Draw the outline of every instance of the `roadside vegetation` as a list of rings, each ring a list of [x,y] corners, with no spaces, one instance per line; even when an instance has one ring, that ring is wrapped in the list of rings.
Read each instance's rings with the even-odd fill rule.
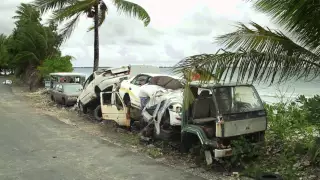
[[[18,8],[14,17],[15,21],[15,27],[10,35],[0,35],[0,41],[1,45],[0,47],[2,52],[0,57],[1,61],[0,68],[8,70],[23,82],[29,85],[29,90],[34,90],[42,85],[43,78],[50,72],[65,71],[69,72],[73,70],[70,56],[62,56],[59,48],[62,42],[61,34],[60,36],[57,31],[57,26],[54,22],[48,25],[44,25],[40,22],[41,20],[40,12],[32,5],[22,3]]]

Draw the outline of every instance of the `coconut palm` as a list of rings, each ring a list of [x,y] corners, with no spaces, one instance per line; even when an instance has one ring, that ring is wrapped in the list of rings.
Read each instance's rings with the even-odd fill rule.
[[[240,22],[236,31],[217,37],[217,42],[225,47],[225,50],[215,54],[202,54],[189,57],[181,61],[175,68],[179,71],[190,69],[201,69],[210,74],[214,73],[219,80],[225,80],[228,74],[230,79],[237,75],[237,81],[266,82],[282,82],[293,78],[296,79],[304,78],[308,80],[319,76],[320,70],[320,22],[318,18],[320,15],[320,1],[306,0],[302,1],[292,0],[257,0],[253,2],[253,6],[256,10],[267,14],[280,26],[289,33],[286,34],[278,30],[273,30],[253,22],[248,26]]]
[[[8,67],[9,60],[9,56],[7,46],[7,38],[4,34],[0,34],[0,71],[4,69],[7,69]]]
[[[40,23],[40,14],[38,10],[33,6],[29,4],[22,3],[16,11],[16,16],[14,16],[16,26],[11,34],[8,38],[8,45],[7,45],[10,56],[12,56],[9,63],[14,64],[17,74],[17,75],[21,75],[28,71],[34,71],[37,66],[41,65],[44,61],[46,59],[53,56],[60,55],[59,47],[61,43],[61,39],[56,32],[54,23],[49,25],[50,26],[45,26]]]
[[[60,23],[67,21],[61,32],[64,38],[68,38],[70,36],[77,24],[81,15],[86,14],[88,18],[93,18],[94,26],[88,29],[90,30],[94,29],[94,66],[93,71],[97,71],[99,64],[99,33],[98,28],[103,23],[108,12],[108,8],[104,0],[35,0],[35,5],[40,8],[41,12],[46,12],[53,9],[53,16],[51,20]],[[130,16],[134,16],[143,21],[146,27],[150,22],[150,18],[148,14],[142,7],[137,4],[124,0],[111,0],[114,5],[115,5],[119,12],[123,12]]]

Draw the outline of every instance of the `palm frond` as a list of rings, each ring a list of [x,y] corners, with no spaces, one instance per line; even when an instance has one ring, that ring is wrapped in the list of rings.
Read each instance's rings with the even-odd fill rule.
[[[261,0],[254,2],[255,9],[261,12],[265,13],[269,15],[279,24],[283,26],[287,30],[294,33],[298,40],[303,46],[307,46],[311,50],[316,50],[318,55],[320,54],[320,49],[319,45],[320,37],[320,21],[318,20],[320,13],[320,1],[310,0],[271,0]]]
[[[53,17],[50,20],[58,23],[60,23],[68,19],[73,16],[86,11],[87,9],[92,7],[96,2],[96,0],[85,0],[81,1],[78,1],[71,5],[63,7],[63,8],[55,10],[53,13]]]
[[[60,34],[63,40],[64,41],[71,36],[72,33],[77,25],[81,15],[81,13],[80,13],[76,15],[75,15],[65,24],[61,30]]]
[[[17,20],[16,22],[20,20],[28,20],[35,21],[39,19],[40,17],[40,13],[36,10],[35,6],[34,6],[30,4],[21,3],[18,7],[19,8],[15,11],[16,15],[12,18]]]
[[[35,6],[39,9],[41,13],[48,12],[46,11],[60,9],[66,6],[73,4],[79,0],[35,0],[33,4]]]
[[[25,60],[32,61],[39,61],[39,60],[35,54],[31,52],[25,51],[21,51],[23,52],[20,52],[16,55],[14,59],[15,59],[15,61]]]
[[[251,22],[250,24],[253,28],[251,29],[242,23],[239,23],[238,28],[235,32],[230,33],[220,36],[216,38],[218,43],[223,46],[233,51],[235,50],[242,49],[246,51],[255,50],[261,52],[270,52],[282,54],[286,54],[290,56],[301,56],[308,57],[314,59],[319,59],[320,57],[306,49],[307,48],[302,47],[294,42],[289,38],[279,31],[273,31],[268,28],[264,28],[257,23]]]
[[[124,13],[128,15],[129,16],[136,17],[144,22],[144,25],[147,26],[150,22],[150,17],[146,10],[139,5],[132,2],[131,2],[124,0],[112,0],[114,4],[120,13]]]
[[[182,72],[189,69],[195,69],[199,68],[207,71],[207,73],[214,74],[218,81],[225,81],[229,75],[229,82],[236,76],[237,77],[236,81],[239,82],[271,82],[270,83],[286,81],[293,78],[298,79],[305,78],[306,80],[310,80],[316,77],[320,74],[320,61],[307,60],[307,59],[269,52],[245,51],[239,51],[237,52],[227,52],[220,54],[202,54],[189,57],[179,62],[175,67],[176,71]],[[278,78],[276,79],[277,74]]]

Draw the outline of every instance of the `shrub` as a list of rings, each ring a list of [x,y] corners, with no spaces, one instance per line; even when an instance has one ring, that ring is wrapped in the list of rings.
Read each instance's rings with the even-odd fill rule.
[[[314,168],[320,165],[320,140],[319,136],[320,104],[320,96],[317,95],[311,98],[300,96],[296,101],[288,103],[283,103],[283,102],[270,105],[266,104],[265,106],[267,111],[268,121],[268,129],[265,135],[266,140],[264,147],[258,150],[256,149],[252,150],[252,147],[244,142],[236,142],[234,148],[236,153],[234,159],[237,163],[241,163],[246,169],[243,173],[255,176],[254,175],[261,172],[278,172],[286,179],[297,179],[300,177],[305,177],[313,173]],[[259,156],[253,160],[253,154],[259,154]],[[249,161],[245,161],[242,159],[252,159]],[[251,153],[241,153],[245,151]]]
[[[41,76],[43,77],[47,77],[50,73],[57,72],[71,72],[73,71],[73,67],[71,61],[72,57],[70,56],[65,56],[61,57],[56,57],[48,59],[45,60],[42,65],[38,66],[38,68],[37,68],[39,71]]]

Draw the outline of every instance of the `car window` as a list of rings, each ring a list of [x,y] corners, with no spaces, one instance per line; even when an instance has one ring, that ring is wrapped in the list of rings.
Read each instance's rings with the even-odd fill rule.
[[[84,88],[85,88],[89,85],[87,84],[91,84],[90,83],[94,78],[93,79],[93,74],[91,74],[85,82],[84,84]]]
[[[79,84],[65,84],[63,87],[63,92],[71,93],[80,92],[82,90],[82,86]]]
[[[62,84],[61,86],[60,84],[56,86],[56,90],[58,91],[62,91]]]
[[[118,93],[116,93],[115,105],[116,105],[118,109],[123,109],[124,108]]]
[[[136,77],[132,82],[132,84],[139,86],[146,84],[149,80],[150,78],[150,76],[144,75],[140,75]]]

